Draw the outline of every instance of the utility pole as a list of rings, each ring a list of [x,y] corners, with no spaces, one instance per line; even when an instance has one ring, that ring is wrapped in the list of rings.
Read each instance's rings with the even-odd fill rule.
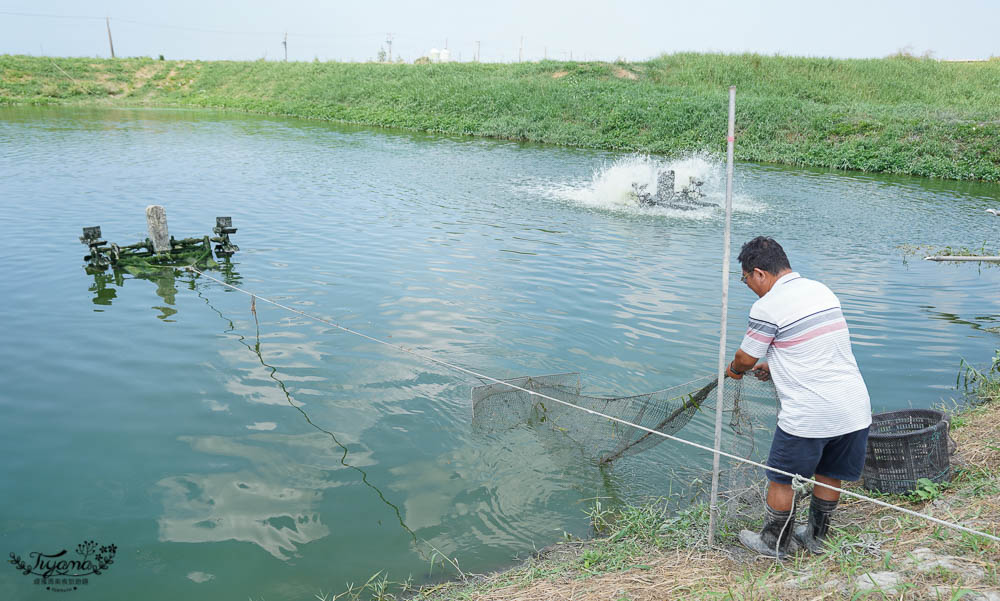
[[[391,63],[392,61],[392,48],[393,34],[388,32],[386,42],[388,49],[388,62]]]
[[[474,57],[474,61],[479,63],[480,59],[480,41],[477,40],[475,43],[476,43],[476,51]]]
[[[523,41],[524,37],[523,34],[520,38],[520,42],[518,58],[518,62],[522,62],[523,58]]]
[[[106,17],[106,23],[109,43],[111,58],[115,58],[115,55],[110,27],[110,21],[109,17]]]
[[[285,32],[283,41],[282,43],[284,47],[284,61],[287,62],[287,32]]]

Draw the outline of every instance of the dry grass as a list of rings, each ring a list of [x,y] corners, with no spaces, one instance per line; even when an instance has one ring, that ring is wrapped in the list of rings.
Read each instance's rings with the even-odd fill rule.
[[[134,88],[140,88],[145,85],[147,81],[159,73],[162,68],[160,65],[153,64],[151,65],[147,65],[137,70],[134,76]]]
[[[731,560],[723,560],[721,564],[714,554],[702,552],[683,552],[679,550],[650,559],[641,569],[605,574],[584,579],[576,574],[568,574],[552,580],[537,580],[526,586],[514,584],[489,590],[491,584],[488,578],[480,584],[483,590],[469,594],[448,595],[440,598],[473,599],[481,601],[545,601],[559,599],[621,599],[659,601],[664,599],[683,598],[702,589],[705,582],[717,580],[719,573],[739,573],[740,564]]]
[[[620,79],[624,79],[635,80],[639,77],[634,73],[621,67],[616,66],[613,71],[614,76]]]

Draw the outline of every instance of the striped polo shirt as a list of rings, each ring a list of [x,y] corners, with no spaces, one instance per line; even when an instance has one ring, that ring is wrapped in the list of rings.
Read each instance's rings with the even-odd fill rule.
[[[755,358],[764,357],[768,363],[781,405],[778,417],[778,427],[790,434],[807,438],[834,437],[868,427],[871,422],[870,398],[851,348],[849,333],[839,300],[823,283],[801,277],[797,272],[791,272],[778,279],[768,293],[754,303],[750,312],[749,327],[741,345],[743,351]]]

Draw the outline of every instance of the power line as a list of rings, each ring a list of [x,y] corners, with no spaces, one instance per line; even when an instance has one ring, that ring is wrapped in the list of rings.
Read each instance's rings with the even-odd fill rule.
[[[103,20],[105,17],[74,15],[59,15],[35,13],[16,12],[8,11],[0,11],[0,14],[7,15],[20,16],[39,17],[52,18],[75,19]]]

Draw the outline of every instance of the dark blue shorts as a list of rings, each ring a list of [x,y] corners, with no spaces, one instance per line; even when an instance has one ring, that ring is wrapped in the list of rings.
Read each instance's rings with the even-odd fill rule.
[[[805,438],[789,434],[777,427],[767,461],[768,466],[806,477],[820,475],[839,480],[854,481],[860,479],[864,466],[869,427],[840,436],[825,438]],[[791,484],[792,478],[769,470],[765,472],[770,481],[783,484]]]

